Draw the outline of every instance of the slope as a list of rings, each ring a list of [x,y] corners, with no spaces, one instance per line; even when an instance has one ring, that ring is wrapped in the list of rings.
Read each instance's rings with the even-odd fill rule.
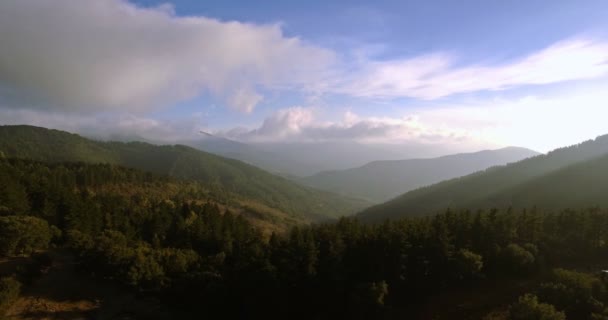
[[[351,199],[301,186],[295,183],[239,161],[225,158],[181,145],[167,146],[159,146],[141,142],[124,143],[120,142],[103,142],[90,140],[77,135],[61,131],[29,126],[0,126],[0,149],[6,157],[19,158],[56,162],[75,161],[116,164],[167,175],[178,178],[198,181],[206,187],[235,201],[246,203],[253,202],[260,203],[288,214],[315,220],[346,215],[366,205],[363,201]]]
[[[555,210],[568,208],[575,209],[593,207],[608,207],[608,199],[604,190],[608,190],[608,155],[572,165],[501,192],[473,202],[469,205],[477,207],[502,207],[525,208],[536,207]]]
[[[557,192],[558,188],[568,185],[573,177],[566,178],[560,174],[566,174],[570,171],[558,172],[563,169],[580,164],[584,166],[585,162],[597,159],[601,161],[601,157],[608,154],[608,134],[574,146],[558,149],[551,152],[508,165],[495,167],[463,177],[446,181],[430,186],[411,191],[385,203],[366,209],[358,215],[362,218],[369,221],[376,221],[391,218],[431,214],[450,208],[474,208],[516,204],[512,201],[515,190],[524,190],[527,183],[532,183],[536,179],[543,177],[549,177],[553,174],[566,180],[552,181],[552,185],[539,180],[552,201],[563,202],[560,207],[569,204],[576,204],[572,199],[575,193],[585,193],[596,194],[590,187],[584,187],[588,177],[584,175],[577,177],[582,188],[578,190],[572,188],[570,198],[562,199],[552,199],[559,196]],[[526,204],[544,204],[535,200],[535,193],[530,193]],[[602,171],[596,174],[604,174]]]
[[[429,159],[416,159],[389,161],[375,161],[360,167],[339,171],[328,171],[297,180],[305,184],[320,189],[368,200],[377,203],[386,201],[403,193],[423,186],[472,173],[489,167],[513,162],[537,155],[537,152],[523,148],[510,147],[502,149],[452,155]]]

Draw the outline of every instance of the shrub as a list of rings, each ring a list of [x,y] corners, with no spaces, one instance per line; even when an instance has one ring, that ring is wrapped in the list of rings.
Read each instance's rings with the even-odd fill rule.
[[[588,319],[594,313],[602,313],[604,309],[604,305],[601,301],[605,295],[606,290],[604,284],[597,278],[591,275],[583,273],[561,269],[555,269],[552,274],[551,281],[546,283],[541,284],[539,295],[543,301],[546,301],[564,310],[569,318],[578,319]]]
[[[50,227],[46,221],[35,217],[27,216],[2,216],[0,219],[0,255],[30,254],[36,250],[40,250],[47,249],[52,239],[56,233],[54,229]]]
[[[472,278],[478,275],[482,269],[483,265],[483,260],[482,256],[471,251],[466,249],[460,249],[457,253],[455,257],[456,266],[459,278]]]
[[[535,257],[533,253],[520,246],[516,244],[509,244],[502,252],[503,259],[506,267],[508,267],[510,272],[515,273],[525,273],[530,271],[534,267],[535,263]]]
[[[566,318],[564,313],[556,310],[554,306],[546,303],[540,303],[535,295],[531,294],[526,294],[520,297],[517,302],[510,307],[509,312],[509,320],[565,320]]]

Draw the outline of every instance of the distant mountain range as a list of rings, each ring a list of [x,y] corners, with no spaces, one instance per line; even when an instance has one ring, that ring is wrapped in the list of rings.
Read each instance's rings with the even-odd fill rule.
[[[227,200],[245,205],[254,205],[280,211],[286,214],[300,217],[310,221],[316,221],[351,214],[367,205],[365,201],[345,197],[303,186],[240,161],[223,157],[181,145],[166,145],[160,146],[142,142],[104,142],[91,140],[67,132],[23,125],[24,126],[0,126],[0,150],[5,157],[20,158],[51,162],[70,162],[109,163],[167,175],[178,178],[198,181],[218,194],[222,194]]]
[[[368,144],[347,141],[331,142],[288,142],[244,143],[220,137],[207,133],[202,133],[198,139],[180,141],[179,143],[204,151],[214,153],[222,156],[240,160],[273,173],[288,177],[304,177],[328,170],[341,170],[361,166],[372,161],[381,160],[398,160],[429,155],[435,156],[445,154],[444,149],[420,145]]]
[[[367,221],[380,221],[390,218],[398,218],[431,214],[443,211],[447,209],[479,209],[512,207],[517,208],[560,209],[599,206],[608,206],[608,197],[605,190],[608,190],[608,134],[580,144],[555,150],[545,155],[540,155],[515,163],[504,166],[495,167],[463,177],[442,182],[406,193],[390,201],[364,210],[358,216]]]
[[[514,162],[540,154],[526,148],[509,147],[501,149],[459,154],[427,159],[419,159],[384,161],[375,161],[356,168],[338,171],[331,171],[323,172],[297,180],[302,183],[319,189],[356,197],[377,203],[385,201],[411,190],[445,180],[465,175],[494,166]]]

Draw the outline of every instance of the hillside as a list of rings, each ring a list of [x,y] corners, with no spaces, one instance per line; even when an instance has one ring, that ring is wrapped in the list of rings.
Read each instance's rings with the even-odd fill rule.
[[[475,207],[512,206],[516,208],[520,208],[536,206],[541,208],[552,209],[596,207],[608,207],[608,198],[605,193],[608,187],[608,155],[600,157],[564,168],[509,189],[498,194],[494,194],[484,199],[471,202]]]
[[[345,170],[323,172],[298,180],[307,185],[320,189],[368,200],[377,203],[385,201],[411,190],[445,180],[469,174],[493,166],[506,164],[537,155],[537,152],[523,148],[509,147],[502,149],[452,155],[429,159],[418,159],[383,161],[375,161],[360,167]]]
[[[295,225],[306,223],[304,219],[286,214],[268,207],[254,200],[240,201],[236,196],[224,191],[211,189],[196,181],[186,181],[129,168],[108,164],[92,164],[81,162],[52,163],[18,159],[0,159],[0,203],[0,215],[13,214],[36,214],[41,215],[59,225],[85,221],[88,227],[101,223],[98,219],[94,219],[92,215],[99,215],[100,211],[105,212],[107,218],[113,216],[111,226],[118,227],[120,222],[135,225],[145,223],[138,219],[148,220],[149,216],[144,217],[131,214],[136,212],[140,214],[151,207],[169,204],[173,207],[182,202],[212,205],[221,213],[229,211],[246,219],[263,233],[282,232]],[[77,214],[60,223],[53,216]]]
[[[431,214],[450,208],[483,208],[507,206],[545,206],[549,208],[558,208],[588,206],[606,203],[597,188],[601,186],[608,187],[607,179],[608,171],[602,169],[608,159],[604,155],[608,154],[608,136],[601,136],[593,140],[569,147],[557,149],[545,155],[541,155],[508,165],[495,167],[460,178],[450,180],[409,192],[390,201],[367,209],[359,214],[362,219],[377,221],[390,218]]]
[[[184,179],[194,180],[217,193],[222,193],[236,201],[243,203],[256,202],[288,214],[314,220],[347,215],[365,206],[365,202],[359,200],[351,199],[301,186],[295,183],[239,161],[218,156],[181,145],[159,146],[141,142],[103,142],[90,140],[75,134],[31,126],[0,126],[0,150],[7,158],[20,158],[54,162],[79,161],[91,163],[104,163],[115,164]]]

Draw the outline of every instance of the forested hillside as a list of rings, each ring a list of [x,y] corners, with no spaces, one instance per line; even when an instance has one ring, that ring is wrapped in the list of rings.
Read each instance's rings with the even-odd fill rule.
[[[360,167],[344,170],[322,172],[312,176],[297,180],[307,185],[320,189],[368,200],[377,203],[385,201],[411,190],[445,180],[465,175],[494,166],[507,164],[537,155],[539,153],[523,148],[510,147],[497,150],[489,150],[472,153],[450,155],[437,158],[382,161],[375,161]]]
[[[149,315],[144,319],[257,318],[280,319],[334,319],[338,318],[369,319],[437,318],[442,319],[480,319],[487,315],[495,319],[527,319],[532,313],[540,319],[604,319],[608,302],[606,283],[594,274],[606,266],[608,212],[599,209],[554,211],[529,210],[451,211],[431,217],[404,219],[378,224],[364,224],[353,218],[344,218],[332,224],[294,226],[288,231],[265,236],[248,221],[246,213],[233,211],[222,204],[222,200],[196,182],[185,182],[106,164],[65,163],[51,164],[28,160],[0,159],[0,225],[0,257],[26,256],[47,250],[69,250],[81,273],[99,280],[120,285],[124,291],[137,293],[138,299],[154,299],[167,313]],[[0,273],[0,312],[4,312],[37,277],[44,277],[44,268],[55,268],[52,255],[43,259],[35,258],[37,269],[18,271],[14,277]]]
[[[0,158],[0,208],[0,215],[14,214],[21,215],[28,214],[43,217],[53,224],[63,228],[94,231],[109,228],[123,231],[136,225],[141,229],[154,225],[165,228],[169,227],[157,214],[193,204],[202,205],[219,213],[230,212],[248,220],[262,231],[281,231],[291,226],[305,223],[306,220],[291,217],[266,208],[260,203],[252,201],[245,205],[235,200],[235,196],[220,190],[210,189],[198,182],[181,180],[138,170],[107,164],[67,163],[47,163],[29,160]],[[153,231],[140,231],[152,235]]]
[[[318,220],[350,214],[366,206],[364,201],[344,197],[302,186],[239,161],[218,156],[181,145],[167,146],[160,146],[139,142],[124,143],[120,142],[104,142],[89,140],[77,135],[61,131],[29,126],[0,126],[0,150],[7,157],[29,159],[54,162],[79,161],[91,163],[111,163],[198,182],[219,194],[224,191],[236,201],[244,203],[255,202],[291,215],[310,220]]]
[[[563,148],[509,165],[496,167],[460,178],[450,180],[412,191],[383,204],[372,207],[360,213],[360,217],[369,221],[380,221],[384,219],[437,213],[449,208],[461,208],[526,207],[537,206],[541,208],[583,208],[607,203],[605,196],[599,191],[608,187],[608,173],[605,169],[608,165],[608,136],[603,136],[571,147]]]

